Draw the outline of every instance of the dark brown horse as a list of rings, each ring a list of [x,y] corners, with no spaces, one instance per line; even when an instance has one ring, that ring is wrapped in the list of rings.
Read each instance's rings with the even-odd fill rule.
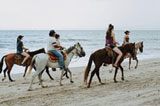
[[[103,63],[108,64],[112,64],[114,59],[112,58],[114,57],[109,56],[105,48],[104,49],[100,49],[91,54],[87,67],[84,74],[84,84],[87,84],[87,80],[88,76],[92,63],[92,61],[94,62],[95,66],[94,70],[92,71],[90,79],[87,87],[89,88],[92,80],[93,76],[96,74],[100,83],[103,84],[101,81],[101,79],[99,75],[99,69],[102,65]],[[128,53],[130,53],[132,56],[134,60],[135,58],[135,43],[131,43],[127,44],[118,48],[122,51],[123,55],[118,64],[118,66],[115,70],[114,78],[114,82],[118,82],[116,80],[116,75],[119,68],[121,69],[122,75],[122,80],[124,80],[123,67],[122,69],[121,63],[122,63],[124,59],[122,58]]]
[[[24,58],[25,57],[19,54],[13,53],[10,54],[6,55],[2,57],[0,65],[0,74],[2,71],[2,69],[4,73],[4,78],[2,80],[3,82],[6,78],[6,72],[8,69],[8,76],[10,81],[15,81],[13,80],[12,79],[10,75],[11,70],[14,64],[16,64],[22,66],[21,63],[23,60]],[[45,52],[44,48],[31,52],[29,52],[27,53],[31,56],[30,57],[26,62],[24,66],[25,66],[25,71],[23,77],[24,77],[28,68],[28,65],[29,67],[33,56],[40,53],[45,53]],[[49,67],[46,67],[46,71],[50,78],[53,80],[53,79],[49,73],[48,68]],[[3,70],[3,62],[3,61],[5,58],[6,68]]]

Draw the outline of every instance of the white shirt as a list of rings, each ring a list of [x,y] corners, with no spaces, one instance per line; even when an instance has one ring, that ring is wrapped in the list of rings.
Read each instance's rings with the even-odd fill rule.
[[[54,48],[53,43],[57,44],[56,43],[56,41],[55,37],[49,37],[47,43],[47,51],[52,50],[56,50],[56,48]]]

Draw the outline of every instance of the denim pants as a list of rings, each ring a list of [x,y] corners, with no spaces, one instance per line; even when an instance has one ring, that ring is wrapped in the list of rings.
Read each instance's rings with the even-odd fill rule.
[[[50,50],[47,52],[52,52],[56,57],[57,55],[59,59],[60,69],[63,69],[64,67],[64,63],[63,56],[59,51],[55,50]]]

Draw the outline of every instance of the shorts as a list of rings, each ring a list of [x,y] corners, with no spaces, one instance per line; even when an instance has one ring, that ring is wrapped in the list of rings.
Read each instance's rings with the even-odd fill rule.
[[[116,48],[115,47],[114,45],[105,45],[111,48],[112,49]]]
[[[25,52],[22,51],[17,51],[17,54],[21,54]]]

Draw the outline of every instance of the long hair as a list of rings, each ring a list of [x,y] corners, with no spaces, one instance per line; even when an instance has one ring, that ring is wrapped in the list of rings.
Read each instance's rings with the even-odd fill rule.
[[[111,37],[112,31],[114,27],[112,24],[109,24],[108,31],[107,29],[106,35],[106,39],[110,39]]]

